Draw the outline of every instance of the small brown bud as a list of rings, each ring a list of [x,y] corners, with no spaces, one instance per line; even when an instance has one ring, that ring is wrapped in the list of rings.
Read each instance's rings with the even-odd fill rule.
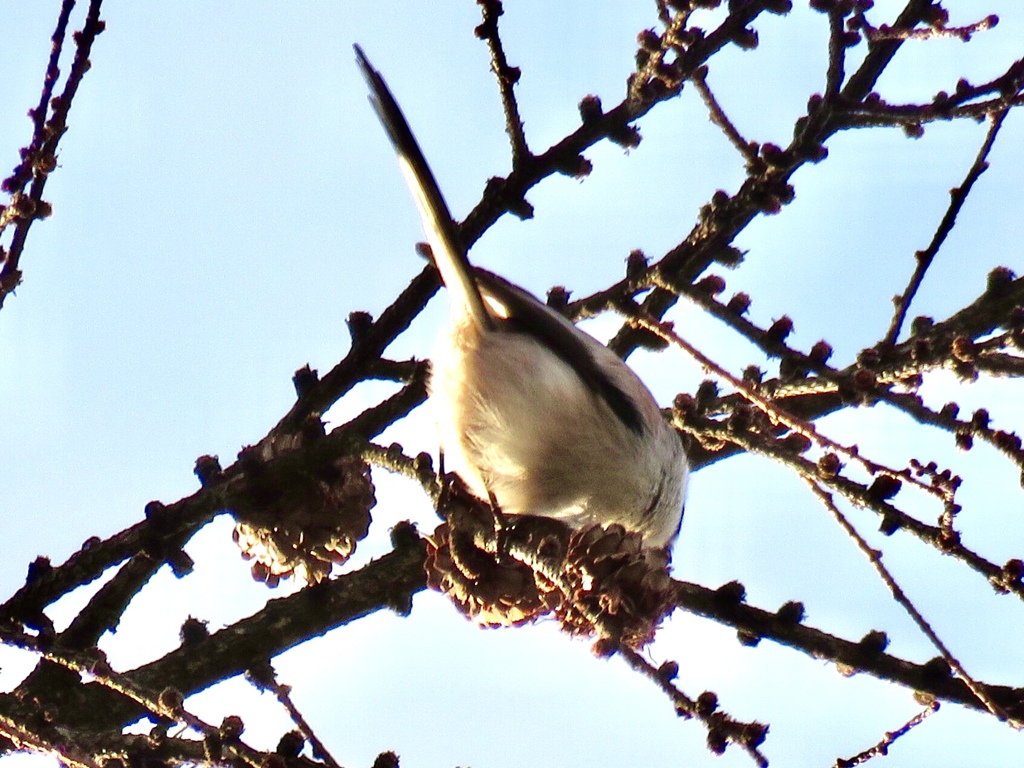
[[[563,286],[553,286],[547,293],[546,302],[549,307],[562,314],[567,307],[571,293]]]
[[[760,368],[754,365],[750,365],[745,368],[742,375],[744,382],[755,386],[761,383],[763,379],[764,373]]]
[[[951,350],[954,357],[962,362],[969,363],[974,361],[976,355],[975,344],[971,338],[964,336],[958,336],[952,341]]]
[[[752,722],[744,725],[741,736],[741,740],[748,748],[755,749],[761,745],[765,740],[768,732],[768,725],[756,722]]]
[[[633,280],[646,273],[648,266],[648,260],[643,251],[639,249],[635,249],[628,254],[626,261],[626,275],[628,279]]]
[[[775,343],[784,343],[786,339],[793,330],[793,322],[789,317],[784,315],[775,321],[773,323],[766,332],[766,336],[769,341]]]
[[[770,167],[780,168],[786,166],[789,161],[787,156],[779,146],[773,143],[765,143],[760,148],[760,155]]]
[[[294,372],[293,379],[293,384],[298,398],[303,398],[311,392],[318,382],[318,372],[307,364]]]
[[[750,307],[751,301],[750,296],[744,292],[740,292],[733,295],[725,307],[739,316],[746,313]]]
[[[927,681],[935,682],[949,678],[951,675],[951,670],[947,661],[941,657],[934,657],[924,664],[922,668],[922,674]]]
[[[757,31],[750,27],[746,27],[736,31],[732,37],[732,42],[744,50],[751,50],[756,49],[759,43],[759,39]]]
[[[244,730],[244,723],[240,717],[232,715],[224,718],[220,726],[219,731],[221,737],[225,743],[237,742]]]
[[[170,509],[160,501],[155,500],[146,504],[144,510],[144,514],[153,532],[160,533],[166,531],[172,522],[172,514]]]
[[[595,95],[588,95],[581,100],[578,106],[583,125],[590,125],[599,121],[603,115],[603,109],[601,99]]]
[[[920,139],[924,134],[924,127],[919,123],[913,122],[902,125],[903,129],[906,136],[913,139]]]
[[[347,316],[346,323],[350,337],[353,344],[359,343],[368,334],[372,327],[373,323],[373,318],[370,313],[363,311],[353,311]],[[429,260],[429,245],[427,251]]]
[[[293,730],[283,734],[274,750],[277,755],[289,759],[297,758],[301,752],[305,745],[305,738],[299,731]]]
[[[740,644],[746,647],[755,647],[760,643],[761,637],[758,635],[748,630],[741,629],[737,631],[737,639]]]
[[[871,630],[857,643],[861,650],[871,655],[876,655],[884,652],[888,645],[889,641],[887,634],[884,632],[876,630]]]
[[[182,624],[179,631],[179,638],[183,647],[189,647],[194,646],[201,642],[210,636],[208,626],[208,622],[189,616]]]
[[[180,690],[170,687],[161,690],[158,699],[160,706],[169,712],[175,715],[181,712],[184,702],[184,697]]]
[[[673,410],[678,414],[683,417],[695,415],[697,411],[697,406],[695,398],[691,395],[687,393],[681,393],[676,395],[673,401]]]
[[[973,413],[971,422],[973,427],[980,430],[986,430],[989,426],[990,420],[990,416],[987,410],[983,408],[980,408]]]
[[[927,24],[934,27],[943,28],[948,24],[949,19],[949,15],[947,10],[937,3],[935,3],[923,9],[922,16],[922,20]]]
[[[695,394],[696,403],[699,410],[705,411],[717,404],[719,396],[719,391],[717,383],[709,379],[705,379],[700,384]]]
[[[934,326],[934,319],[928,316],[921,315],[914,318],[911,322],[911,331],[914,336],[923,336],[928,334]]]
[[[195,464],[194,473],[200,481],[201,485],[205,486],[216,479],[222,472],[218,457],[209,455],[204,455],[197,458]]]
[[[890,536],[902,528],[902,523],[898,515],[886,510],[883,514],[883,516],[878,530],[886,536]]]
[[[718,695],[711,691],[703,691],[697,698],[695,704],[695,708],[698,715],[702,717],[707,717],[717,710],[719,705]]]
[[[573,156],[558,156],[553,159],[553,166],[560,173],[566,176],[577,179],[582,179],[590,175],[593,169],[593,165],[586,157],[581,154]]]
[[[667,660],[660,665],[657,670],[657,675],[659,679],[665,682],[671,682],[678,676],[679,668],[679,664],[676,662],[671,660]]]
[[[715,262],[730,268],[734,268],[740,265],[743,261],[745,257],[745,252],[731,245],[725,245],[715,250],[713,257]]]
[[[53,567],[49,558],[44,556],[39,556],[29,564],[26,580],[26,584],[31,584],[50,575],[53,571]]]
[[[1007,560],[1003,567],[1003,575],[1005,580],[1011,583],[1020,583],[1024,577],[1024,561],[1017,558]]]
[[[633,126],[626,124],[619,126],[609,126],[606,134],[609,140],[618,145],[626,149],[632,149],[637,147],[641,141],[641,136],[638,129]],[[531,209],[531,218],[532,216],[532,207]]]
[[[861,40],[861,35],[854,31],[844,31],[840,36],[839,42],[843,46],[848,48],[856,46]]]
[[[728,736],[723,730],[717,727],[710,727],[707,733],[706,741],[708,749],[712,754],[719,755],[724,754],[728,744]]]
[[[661,50],[661,38],[654,29],[646,29],[637,34],[637,42],[643,50],[653,53]]]
[[[877,501],[884,501],[892,498],[898,493],[902,486],[902,481],[889,475],[878,475],[868,489],[868,494]]]
[[[602,637],[593,643],[591,650],[595,657],[600,658],[609,658],[617,652],[618,648],[618,642],[611,638]]]
[[[836,477],[839,473],[842,467],[839,457],[834,453],[830,452],[825,454],[820,457],[817,463],[817,470],[819,475],[824,479],[830,479]]]
[[[739,604],[744,602],[746,594],[744,585],[738,581],[731,581],[721,586],[715,590],[715,596],[718,601],[725,604]]]
[[[811,361],[817,365],[825,365],[833,353],[833,347],[824,340],[820,340],[814,344],[808,356]]]
[[[801,623],[805,616],[805,608],[803,603],[798,601],[788,601],[780,607],[776,614],[779,620],[785,623],[795,625]]]
[[[1001,266],[992,270],[988,276],[986,289],[988,293],[998,297],[1006,295],[1016,277],[1015,273],[1011,269]]]
[[[877,349],[873,348],[867,348],[860,351],[857,356],[857,362],[865,368],[873,368],[879,365],[881,360],[881,356]]]
[[[707,294],[711,296],[717,296],[725,290],[726,284],[724,279],[717,275],[709,275],[696,282],[693,287],[695,292]]]

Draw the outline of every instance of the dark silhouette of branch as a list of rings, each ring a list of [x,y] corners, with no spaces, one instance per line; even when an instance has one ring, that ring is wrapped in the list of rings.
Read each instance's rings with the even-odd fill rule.
[[[172,684],[185,698],[217,682],[240,674],[307,640],[381,609],[390,609],[404,614],[411,610],[411,596],[425,587],[422,543],[412,530],[399,526],[394,533],[395,550],[360,569],[329,582],[321,582],[289,597],[269,601],[263,610],[203,639],[186,643],[162,658],[123,675],[125,682],[138,690],[158,691]],[[37,697],[62,711],[62,720],[73,727],[88,730],[118,729],[146,714],[138,701],[125,698],[99,682],[47,690],[26,689],[19,691],[22,698]]]
[[[103,31],[105,24],[99,17],[101,0],[91,0],[82,30],[74,34],[76,52],[64,89],[58,97],[51,98],[59,75],[58,63],[70,14],[75,4],[74,0],[64,0],[52,40],[53,45],[38,106],[30,112],[34,127],[32,142],[21,151],[21,162],[0,185],[3,191],[11,195],[10,203],[0,209],[0,233],[14,223],[14,234],[8,251],[0,250],[0,306],[21,281],[20,261],[32,222],[50,215],[51,207],[42,197],[47,178],[57,166],[56,153],[60,140],[66,131],[68,114],[84,74],[90,68],[89,56],[95,37]],[[44,121],[49,109],[50,118]]]
[[[907,611],[917,625],[933,644],[954,673],[986,709],[1001,720],[1009,720],[1016,728],[1020,728],[1020,722],[1010,718],[1007,714],[967,672],[960,661],[955,657],[898,584],[890,572],[883,564],[881,553],[871,548],[835,504],[832,496],[822,489],[818,483],[808,482],[812,490],[836,519],[850,538],[854,539],[859,549],[867,558],[891,592],[895,601]]]
[[[990,127],[976,157],[962,183],[950,192],[950,203],[929,245],[924,250],[915,252],[916,266],[906,289],[896,300],[896,310],[888,331],[883,340],[884,344],[893,345],[898,338],[910,306],[927,272],[943,243],[955,225],[957,217],[975,183],[988,167],[987,158],[1008,113],[1008,108],[1003,108],[992,115]]]
[[[873,757],[885,756],[894,742],[908,733],[940,709],[939,701],[932,701],[929,705],[899,728],[893,731],[887,732],[880,741],[870,748],[850,758],[838,758],[834,764],[833,768],[853,768],[866,762]]]
[[[477,37],[486,42],[491,54],[491,68],[497,80],[505,114],[507,132],[511,143],[512,163],[512,171],[517,170],[532,159],[525,137],[523,125],[514,91],[514,87],[522,74],[518,68],[509,65],[498,30],[498,19],[504,12],[501,0],[477,0],[482,10],[483,20],[475,31]]]

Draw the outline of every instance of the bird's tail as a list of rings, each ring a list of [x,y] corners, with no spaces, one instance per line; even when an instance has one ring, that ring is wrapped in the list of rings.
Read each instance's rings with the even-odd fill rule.
[[[357,61],[371,92],[370,100],[396,151],[401,169],[418,208],[426,235],[432,251],[434,262],[449,293],[453,306],[482,328],[491,324],[473,275],[473,271],[442,193],[402,112],[379,72],[373,68],[359,45],[354,45]]]

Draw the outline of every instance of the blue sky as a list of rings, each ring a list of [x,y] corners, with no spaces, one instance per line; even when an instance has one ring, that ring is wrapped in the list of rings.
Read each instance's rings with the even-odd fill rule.
[[[108,536],[138,520],[148,500],[173,501],[195,490],[194,459],[210,452],[225,460],[266,433],[293,401],[292,373],[306,363],[324,371],[347,350],[346,315],[356,308],[378,314],[422,266],[412,251],[420,227],[353,62],[351,44],[358,41],[392,84],[458,217],[472,208],[488,178],[510,170],[501,107],[471,1],[352,3],[135,3],[107,0],[105,32],[98,40],[46,193],[55,215],[34,227],[23,261],[24,283],[0,313],[0,505],[5,523],[0,595],[15,591],[35,554],[62,561],[92,535]],[[701,726],[677,720],[665,698],[618,662],[593,659],[586,644],[562,637],[550,623],[514,631],[478,631],[436,594],[423,593],[410,620],[379,614],[283,656],[277,668],[343,765],[369,765],[377,751],[394,748],[407,766],[750,765],[738,749],[717,760],[706,752]],[[844,363],[884,333],[897,294],[984,138],[984,124],[931,125],[917,142],[894,130],[848,132],[829,141],[830,159],[795,174],[796,200],[779,215],[755,221],[736,242],[750,254],[727,283],[754,296],[752,317],[763,326],[787,312],[797,324],[792,344],[805,349],[824,335]],[[472,259],[539,293],[560,283],[582,296],[617,279],[632,248],[657,257],[684,237],[714,189],[734,191],[744,176],[741,162],[689,89],[639,122],[644,142],[631,152],[604,144],[587,153],[596,170],[586,181],[550,178],[528,194],[537,216],[527,223],[506,216],[473,248]],[[753,604],[771,609],[792,598],[805,601],[811,625],[854,639],[877,627],[891,633],[893,653],[922,661],[934,655],[863,560],[795,477],[763,460],[742,456],[695,474],[675,558],[676,575],[710,586],[740,578]],[[825,765],[866,748],[917,711],[909,693],[862,676],[846,680],[825,664],[769,643],[746,649],[723,627],[680,614],[665,627],[650,656],[680,661],[682,687],[693,695],[710,687],[734,716],[772,722],[766,752],[776,765]],[[589,93],[612,105],[621,98],[639,30],[655,25],[654,3],[525,2],[507,3],[502,28],[510,60],[525,72],[518,91],[530,146],[540,151],[578,126],[577,102]],[[799,0],[790,18],[763,17],[758,51],[726,50],[714,63],[708,80],[745,136],[785,144],[809,94],[822,89],[827,22]],[[969,670],[983,679],[1022,684],[1020,605],[995,597],[981,578],[897,535],[873,542]],[[102,641],[117,669],[147,661],[177,646],[177,627],[189,613],[221,626],[257,610],[271,594],[252,582],[220,519],[189,545],[197,572],[181,582],[162,572],[148,589],[150,610],[133,605],[118,633]],[[1018,234],[1024,119],[1011,115],[984,176],[928,279],[913,312],[943,316],[981,293],[987,271],[999,263],[1024,273]],[[878,87],[889,101],[925,101],[963,76],[981,83],[1021,56],[1024,10],[1013,1],[949,3],[956,24],[999,12],[1003,23],[966,44],[953,40],[909,43]],[[1016,474],[983,448],[958,455],[946,439],[924,433],[929,456],[965,475],[965,540],[997,562],[1024,554],[1024,506]],[[1,5],[0,160],[12,167],[31,130],[24,112],[36,102],[59,2],[9,0]],[[1021,737],[992,720],[950,705],[893,749],[889,766],[962,766],[982,743],[993,764],[1020,755]],[[882,407],[827,419],[824,430],[898,466],[921,451],[922,431]],[[241,713],[254,746],[271,747],[288,725],[273,703],[234,680],[188,702],[209,721]],[[386,527],[409,516],[431,529],[435,519],[416,488],[379,471],[375,530],[360,549],[360,562],[387,547]],[[928,382],[925,397],[989,405],[1006,429],[1024,429],[1019,384],[986,381],[967,389],[941,374]],[[717,323],[682,305],[672,314],[680,332],[735,372],[760,358]],[[693,363],[673,351],[630,359],[663,404],[704,377]],[[438,298],[391,352],[425,357],[447,312]],[[425,410],[389,432],[412,452],[436,449]],[[330,415],[338,422],[391,391],[378,384],[358,389]],[[0,687],[13,686],[28,661],[0,648]],[[875,20],[889,21],[900,2],[876,2]],[[65,621],[87,596],[78,593],[58,607]],[[874,518],[861,512],[854,518],[870,535]],[[600,319],[590,329],[608,335],[615,323]]]

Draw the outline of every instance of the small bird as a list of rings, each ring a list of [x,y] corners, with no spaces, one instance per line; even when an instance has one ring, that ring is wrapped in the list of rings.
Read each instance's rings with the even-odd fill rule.
[[[526,291],[493,274],[471,266],[445,200],[401,110],[381,76],[357,44],[356,58],[370,89],[371,102],[396,151],[401,168],[419,211],[433,260],[450,297],[451,323],[433,359],[429,391],[436,414],[442,455],[448,467],[456,472],[473,494],[509,515],[531,514],[559,519],[575,528],[616,524],[642,535],[643,547],[666,548],[674,541],[681,523],[688,465],[681,438],[667,422],[649,390],[617,355]]]

